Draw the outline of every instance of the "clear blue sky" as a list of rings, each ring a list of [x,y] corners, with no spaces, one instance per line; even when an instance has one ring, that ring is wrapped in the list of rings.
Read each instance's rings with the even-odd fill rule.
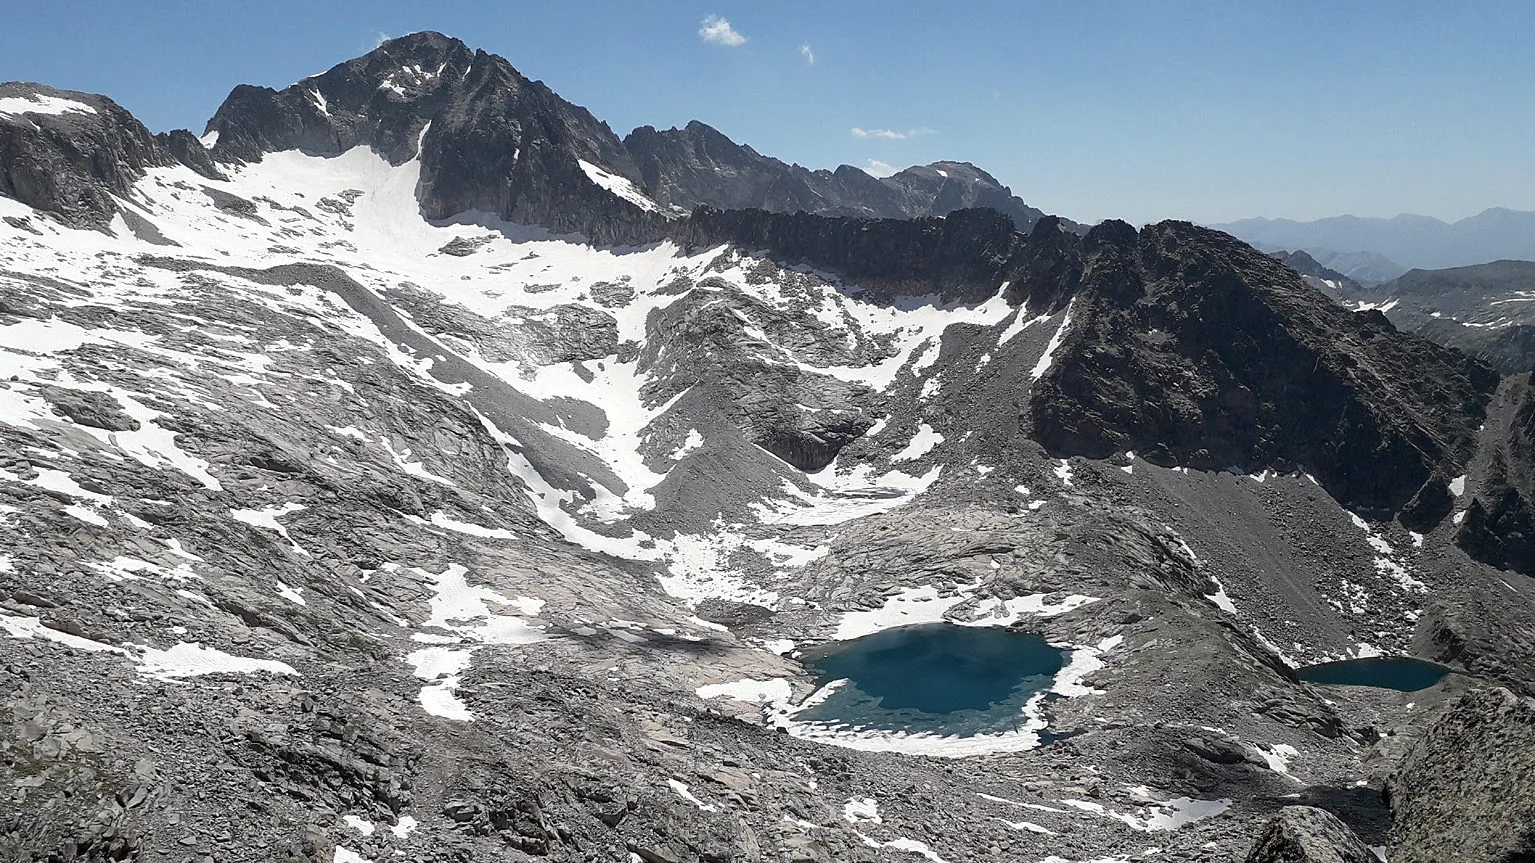
[[[1535,2],[1056,0],[1048,2],[697,2],[461,0],[457,2],[93,2],[0,0],[0,80],[30,80],[111,95],[153,129],[201,128],[233,84],[255,83],[281,87],[371,49],[381,36],[434,28],[496,54],[609,122],[620,135],[637,125],[673,126],[698,118],[765,153],[815,168],[877,161],[900,166],[942,159],[973,160],[1036,206],[1082,220],[1118,217],[1139,223],[1172,217],[1211,222],[1258,215],[1307,219],[1343,213],[1387,216],[1410,211],[1454,220],[1493,205],[1535,210]],[[730,21],[710,43],[699,32],[708,15]],[[855,135],[853,129],[898,131],[905,138]]]

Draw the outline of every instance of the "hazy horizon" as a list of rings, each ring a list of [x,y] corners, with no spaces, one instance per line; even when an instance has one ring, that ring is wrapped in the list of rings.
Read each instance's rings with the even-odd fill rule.
[[[157,131],[201,127],[236,83],[282,87],[370,50],[382,38],[430,28],[497,55],[624,133],[641,124],[665,128],[697,119],[766,155],[818,169],[850,164],[876,173],[944,159],[974,162],[1032,205],[1084,222],[1117,217],[1136,224],[1174,218],[1214,224],[1259,217],[1307,221],[1338,215],[1385,218],[1407,213],[1453,222],[1494,207],[1535,211],[1535,167],[1525,155],[1535,122],[1523,89],[1535,67],[1518,34],[1535,31],[1535,9],[1493,2],[1452,9],[1426,3],[1252,3],[1233,8],[1192,1],[1146,7],[1122,1],[1084,7],[978,2],[951,5],[939,14],[910,3],[779,4],[771,11],[741,3],[683,3],[659,7],[585,2],[553,5],[466,3],[430,11],[405,2],[341,3],[319,10],[287,0],[255,8],[154,2],[131,7],[38,3],[13,13],[0,57],[0,78],[105,93]]]

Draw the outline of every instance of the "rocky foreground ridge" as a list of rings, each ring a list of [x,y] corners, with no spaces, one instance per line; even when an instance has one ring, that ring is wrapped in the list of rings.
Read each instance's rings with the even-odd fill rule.
[[[993,200],[910,179],[890,213],[873,187],[858,206],[712,182],[743,157],[698,128],[641,156],[599,121],[492,56],[436,34],[416,34],[281,91],[236,87],[203,136],[154,136],[104,98],[15,84],[0,90],[1,175],[0,281],[0,857],[23,860],[354,860],[937,861],[1350,860],[1378,848],[1391,859],[1521,860],[1530,791],[1519,777],[1535,657],[1525,545],[1527,382],[1335,303],[1295,271],[1217,232],[1186,224],[1074,226],[999,209],[943,209]],[[1067,664],[1012,728],[959,737],[832,725],[804,720],[805,702],[829,694],[795,659],[796,651],[906,623],[941,620],[1035,631],[1066,652]],[[1297,666],[1382,653],[1435,659],[1454,673],[1420,693],[1302,683]]]

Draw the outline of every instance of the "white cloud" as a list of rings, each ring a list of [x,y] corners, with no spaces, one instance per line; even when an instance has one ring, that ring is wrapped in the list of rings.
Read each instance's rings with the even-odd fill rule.
[[[698,33],[703,41],[732,47],[744,44],[748,40],[734,29],[728,20],[718,15],[709,15],[702,20]]]
[[[889,163],[876,159],[871,158],[866,161],[865,172],[875,177],[882,178],[890,176],[898,172],[900,169]]]
[[[866,129],[858,127],[853,127],[850,132],[854,137],[863,138],[876,138],[890,140],[901,140],[933,134],[937,131],[926,127],[920,127],[902,131],[886,129]]]
[[[800,48],[800,53],[807,61],[808,65],[815,66],[815,56],[811,47],[808,43],[802,45]]]
[[[376,35],[376,39],[373,48],[375,49],[381,46],[392,38],[389,34],[379,31]]]

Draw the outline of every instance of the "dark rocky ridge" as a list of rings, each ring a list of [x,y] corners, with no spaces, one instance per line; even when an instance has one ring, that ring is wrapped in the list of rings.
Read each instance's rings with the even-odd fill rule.
[[[584,161],[625,180],[674,215],[702,206],[877,218],[940,216],[964,208],[990,207],[1004,213],[1020,228],[1029,229],[1045,215],[1021,201],[986,172],[964,162],[941,162],[878,179],[852,166],[817,172],[766,157],[697,121],[680,130],[635,129],[624,141],[584,109],[562,99],[541,83],[527,80],[504,59],[428,31],[385,42],[374,51],[279,91],[246,85],[237,86],[207,125],[220,134],[213,155],[227,161],[258,161],[263,153],[297,148],[311,153],[334,154],[368,144],[396,165],[414,156],[420,138],[422,213],[431,219],[445,218],[469,211],[490,212],[502,219],[580,233],[602,243],[646,242],[662,235],[664,220],[655,212],[609,193],[587,176],[578,163]],[[1084,231],[1084,227],[1062,219],[1067,230]]]
[[[759,154],[753,148],[735,142],[712,127],[694,120],[684,128],[659,131],[647,125],[635,129],[623,141],[643,177],[645,190],[656,201],[690,210],[702,205],[723,209],[759,209],[778,212],[871,218],[914,218],[945,215],[959,209],[987,207],[1009,215],[1019,230],[1029,231],[1046,213],[1027,205],[988,173],[968,163],[947,161],[909,168],[887,178],[878,178],[847,164],[833,171],[808,169]],[[1063,219],[1066,229],[1080,233],[1087,228]]]
[[[690,247],[729,242],[745,249],[765,252],[786,263],[825,270],[858,284],[864,298],[887,303],[900,296],[935,296],[939,302],[971,304],[987,301],[1007,283],[1004,295],[1010,304],[1024,303],[1037,312],[1055,311],[1065,304],[1080,283],[1082,274],[1082,238],[1063,229],[1064,221],[1051,215],[1041,219],[1029,233],[1016,232],[1010,219],[994,209],[957,210],[942,218],[870,220],[747,210],[720,211],[701,207],[689,219],[674,226],[671,237]]]
[[[0,113],[0,193],[77,227],[105,227],[119,208],[112,196],[128,197],[132,184],[149,168],[182,163],[208,177],[220,176],[199,142],[186,130],[153,135],[132,114],[105,96],[58,89],[38,84],[12,82],[0,85],[0,98],[61,99],[87,106],[90,110],[69,110],[58,113]]]
[[[959,211],[942,220],[872,221],[701,208],[673,234],[690,245],[725,242],[767,251],[789,263],[825,269],[881,292],[876,301],[936,292],[949,302],[980,303],[1008,281],[1008,300],[1054,311],[1073,299],[1073,317],[1058,361],[1035,389],[1028,410],[1035,437],[1055,454],[1100,458],[1131,450],[1154,462],[1213,470],[1306,469],[1337,500],[1351,506],[1405,514],[1417,526],[1428,526],[1449,514],[1441,488],[1470,458],[1498,377],[1486,365],[1412,335],[1399,333],[1379,312],[1353,313],[1338,307],[1286,266],[1223,233],[1168,221],[1138,233],[1124,222],[1105,222],[1080,240],[1047,218],[1028,234],[1018,234],[994,210]]]
[[[1351,313],[1326,300],[1291,270],[1226,234],[1171,221],[1136,232],[1124,223],[1108,222],[1096,227],[1083,242],[1083,282],[1059,359],[1037,387],[1029,409],[1037,438],[1055,453],[1101,458],[1130,449],[1153,462],[1212,470],[1305,469],[1340,503],[1379,510],[1400,511],[1430,480],[1463,472],[1497,380],[1491,368],[1412,335],[1399,334],[1380,313]]]

